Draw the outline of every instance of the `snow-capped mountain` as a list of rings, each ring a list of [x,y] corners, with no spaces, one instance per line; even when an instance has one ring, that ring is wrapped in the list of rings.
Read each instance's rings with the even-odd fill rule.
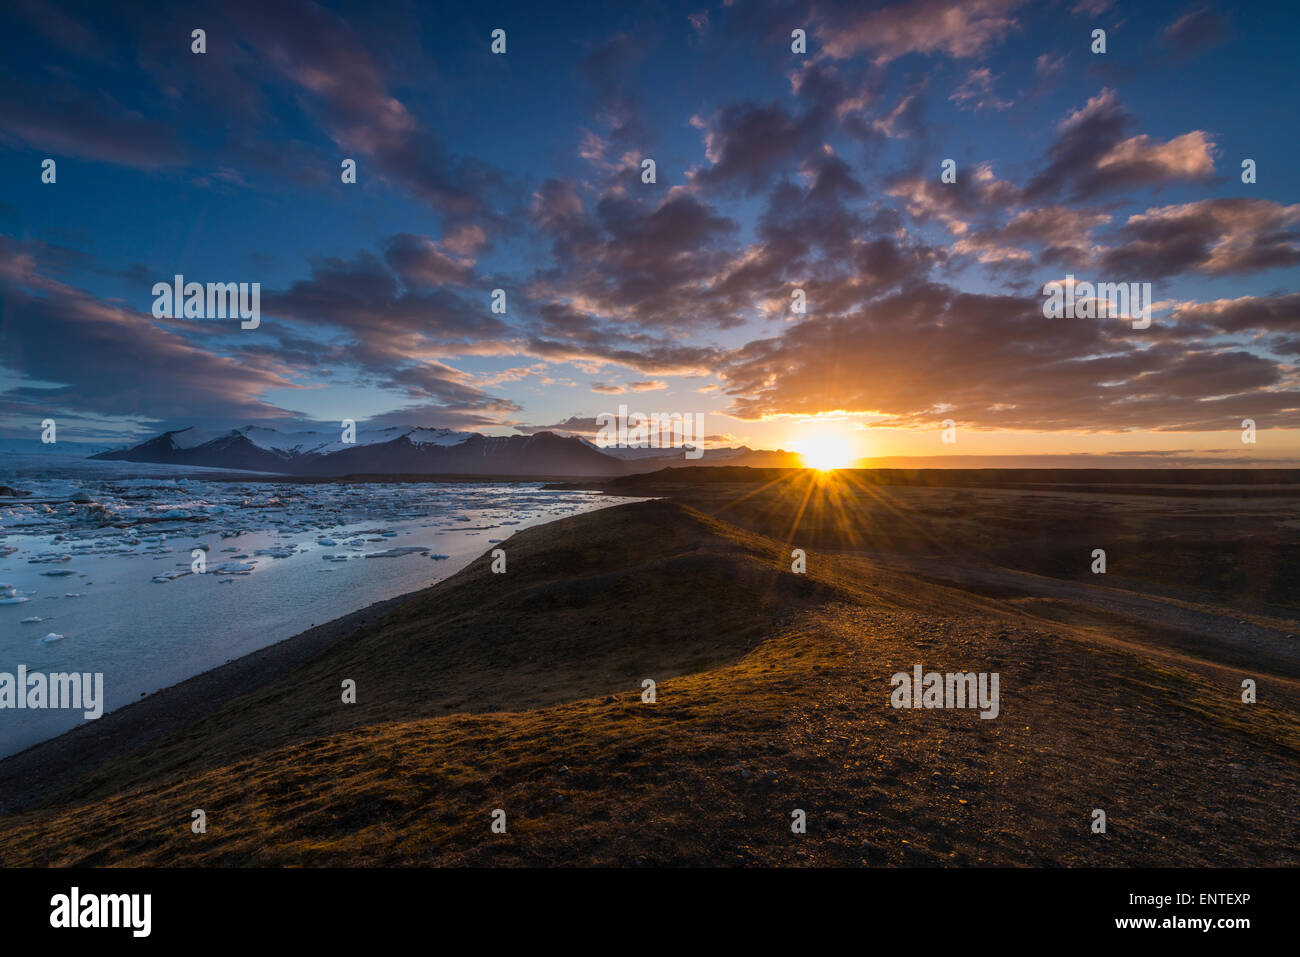
[[[97,459],[196,466],[308,476],[461,474],[466,475],[552,477],[601,477],[653,471],[667,467],[731,465],[761,467],[799,467],[800,461],[792,453],[733,448],[705,448],[702,458],[688,459],[680,448],[603,448],[586,439],[544,431],[532,435],[488,436],[474,432],[401,426],[375,430],[358,429],[354,443],[343,443],[340,431],[283,432],[262,426],[250,425],[224,432],[188,428],[166,432],[136,446],[93,455]]]
[[[545,432],[527,436],[486,436],[478,433],[414,427],[397,427],[372,431],[358,430],[355,443],[342,443],[340,432],[282,432],[264,427],[251,425],[225,432],[206,432],[192,428],[166,432],[139,445],[91,456],[100,459],[199,466],[324,477],[369,474],[447,474],[586,477],[624,475],[623,463],[583,444],[580,440]]]

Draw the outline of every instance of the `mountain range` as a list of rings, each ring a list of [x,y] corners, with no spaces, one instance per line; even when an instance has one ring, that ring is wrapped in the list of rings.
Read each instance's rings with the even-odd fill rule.
[[[169,431],[134,446],[92,455],[94,459],[181,465],[321,477],[352,475],[463,475],[557,477],[604,477],[655,471],[667,467],[723,465],[765,467],[796,467],[801,463],[793,452],[752,450],[747,447],[706,449],[700,459],[686,459],[681,449],[602,448],[585,439],[544,431],[529,435],[489,436],[474,432],[399,426],[356,434],[355,442],[343,443],[337,432],[283,432],[250,424],[224,433],[191,428]]]

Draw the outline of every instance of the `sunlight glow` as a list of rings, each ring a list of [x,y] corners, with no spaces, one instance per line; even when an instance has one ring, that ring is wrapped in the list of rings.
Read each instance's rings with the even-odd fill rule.
[[[796,447],[807,467],[823,471],[827,471],[847,467],[853,459],[853,453],[849,442],[844,435],[833,432],[826,431],[813,433],[801,438]]]

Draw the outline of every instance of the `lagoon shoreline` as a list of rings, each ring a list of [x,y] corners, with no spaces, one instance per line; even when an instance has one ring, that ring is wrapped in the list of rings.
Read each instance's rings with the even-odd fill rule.
[[[0,760],[0,814],[18,813],[39,804],[41,800],[109,761],[191,724],[231,701],[276,680],[312,660],[365,625],[377,620],[404,602],[439,584],[431,585],[369,605],[168,686]]]
[[[409,601],[460,575],[494,548],[508,546],[510,538],[472,558],[452,574],[415,589],[367,605],[169,685],[61,733],[0,758],[0,815],[21,813],[104,764],[205,717],[236,698],[270,684],[315,659],[346,638]],[[516,532],[560,523],[572,516],[562,516],[534,525],[521,526]],[[594,511],[606,511],[619,505],[597,507]]]

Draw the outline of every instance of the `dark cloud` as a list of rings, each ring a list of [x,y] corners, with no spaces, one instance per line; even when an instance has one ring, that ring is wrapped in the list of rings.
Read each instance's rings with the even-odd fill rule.
[[[456,255],[428,238],[404,233],[392,237],[385,251],[385,261],[408,287],[434,287],[446,285],[463,286],[474,274],[474,263],[472,259]]]
[[[706,188],[734,187],[746,194],[753,194],[768,185],[784,165],[800,158],[817,145],[825,127],[826,117],[816,110],[796,116],[777,102],[761,105],[744,102],[727,105],[702,123],[707,157],[711,165],[694,171],[692,181]]]
[[[1170,51],[1176,59],[1186,58],[1202,50],[1217,46],[1228,40],[1229,24],[1207,5],[1190,10],[1168,25],[1161,33],[1160,40]]]
[[[718,348],[702,346],[656,345],[649,339],[632,337],[623,339],[592,334],[581,339],[575,338],[561,341],[536,337],[528,340],[525,347],[528,354],[554,362],[603,363],[620,365],[646,373],[672,375],[698,375],[711,373],[717,369],[722,353]]]
[[[1242,274],[1266,269],[1292,267],[1300,263],[1300,205],[1284,206],[1268,200],[1225,198],[1154,208],[1130,217],[1119,231],[1120,244],[1107,251],[1101,265],[1108,271],[1156,278],[1192,271],[1215,275]]]
[[[913,171],[893,179],[887,187],[887,194],[898,200],[909,215],[921,222],[936,221],[944,224],[954,236],[965,235],[973,221],[1001,216],[1025,201],[1022,190],[1013,184],[997,177],[990,164],[978,164],[967,168],[957,167],[955,183],[945,183],[940,180],[939,169],[922,172]]]
[[[21,379],[0,401],[27,417],[54,405],[89,415],[177,418],[224,413],[239,421],[298,416],[259,398],[306,384],[384,390],[403,406],[370,421],[469,428],[508,423],[521,407],[493,389],[571,362],[594,392],[610,395],[661,388],[669,376],[718,375],[739,417],[843,411],[874,412],[891,424],[920,428],[948,416],[977,429],[1231,428],[1246,414],[1293,426],[1298,418],[1292,357],[1300,353],[1296,293],[1177,302],[1141,336],[1122,322],[1043,319],[1040,299],[1015,293],[1083,267],[1138,281],[1193,274],[1207,283],[1300,264],[1300,208],[1264,199],[1209,198],[1158,207],[1133,192],[1214,181],[1216,142],[1199,128],[1163,140],[1141,130],[1112,88],[1100,89],[1060,122],[1044,156],[1027,168],[963,161],[955,185],[939,182],[940,127],[926,117],[928,82],[959,107],[997,112],[1010,103],[1011,69],[986,57],[1025,25],[1017,0],[727,4],[677,26],[701,60],[738,43],[770,80],[765,87],[742,75],[724,100],[679,100],[665,119],[669,96],[642,75],[663,38],[626,20],[614,36],[579,37],[566,61],[591,118],[558,139],[569,164],[518,165],[518,183],[481,158],[461,154],[425,121],[435,69],[416,29],[384,46],[401,16],[299,1],[234,0],[187,9],[115,4],[121,30],[102,30],[36,0],[20,0],[3,13],[54,41],[58,60],[39,76],[3,76],[2,142],[132,167],[211,191],[207,198],[256,190],[267,173],[278,183],[335,180],[340,155],[358,159],[366,189],[393,188],[433,211],[431,226],[407,224],[375,249],[312,260],[283,288],[262,290],[263,329],[250,336],[229,325],[158,321],[77,287],[78,279],[142,288],[153,275],[147,264],[105,264],[64,239],[0,244],[3,364]],[[665,161],[658,186],[644,189],[624,154],[640,155],[662,130],[694,120],[702,151]],[[1169,24],[1159,40],[1176,57],[1220,40],[1224,21],[1199,5]],[[937,278],[982,263],[1003,293],[963,293]],[[463,356],[529,356],[527,367],[476,376],[456,367]],[[1041,82],[1069,74],[1043,43],[1021,65]],[[200,12],[209,33],[209,57],[190,59],[183,41]],[[499,283],[511,290],[509,317],[492,315],[487,292]],[[787,49],[792,24],[810,29],[809,55],[795,58]],[[282,274],[297,252],[280,249],[257,268]],[[898,153],[920,164],[900,170],[879,163]],[[807,314],[791,313],[793,289],[807,293]]]
[[[0,236],[0,297],[5,321],[0,322],[0,364],[25,382],[1,394],[13,412],[38,419],[62,410],[95,417],[130,417],[161,421],[211,418],[218,411],[235,419],[280,419],[292,414],[257,397],[267,390],[295,388],[284,367],[267,359],[235,358],[202,346],[204,331],[217,323],[200,326],[191,339],[157,325],[149,315],[104,301],[41,274],[31,251]]]
[[[1276,333],[1300,335],[1300,292],[1271,297],[1256,297],[1250,296],[1181,305],[1174,310],[1173,317],[1181,330],[1188,334],[1205,335],[1241,335],[1258,336]],[[1275,339],[1272,344],[1285,347],[1287,340]]]
[[[580,70],[593,99],[593,109],[599,123],[606,128],[608,141],[616,153],[632,147],[648,148],[653,142],[642,112],[639,97],[634,94],[634,74],[646,54],[646,38],[619,34],[592,51],[581,61]]]
[[[1300,426],[1300,393],[1289,387],[1282,364],[1241,349],[1187,346],[1171,341],[1150,344],[1122,322],[1099,320],[1045,320],[1039,299],[962,293],[938,285],[885,298],[848,316],[792,325],[777,337],[750,343],[726,357],[721,373],[734,415],[748,420],[779,414],[808,415],[831,409],[882,415],[884,424],[911,428],[934,427],[946,417],[970,428],[1101,431],[1144,429],[1178,431],[1235,428],[1243,415],[1267,416],[1278,427]]]
[[[816,34],[822,50],[829,56],[840,59],[864,53],[874,57],[877,62],[885,63],[912,53],[940,54],[959,59],[977,56],[984,53],[1018,27],[1014,12],[1024,0],[968,0],[958,5],[942,0],[912,0],[880,6],[841,0],[817,6],[818,22]]]
[[[519,408],[512,403],[502,403],[500,407],[492,410],[494,414],[488,415],[479,412],[451,410],[435,405],[414,405],[402,407],[368,418],[365,422],[367,428],[379,430],[391,427],[404,427],[441,428],[465,431],[475,431],[503,424],[499,413],[515,411]]]
[[[298,182],[325,182],[325,169],[338,166],[337,155],[327,159],[318,148],[287,137],[268,104],[288,100],[309,116],[340,153],[358,160],[359,166],[417,197],[440,214],[451,228],[472,222],[490,234],[505,225],[501,209],[516,201],[502,172],[477,158],[455,154],[395,93],[386,72],[386,51],[373,49],[373,38],[352,21],[310,0],[291,0],[270,4],[254,0],[225,0],[184,9],[126,2],[112,8],[138,46],[120,51],[110,60],[71,64],[60,80],[29,81],[5,76],[6,97],[0,98],[0,132],[38,149],[147,169],[190,165],[200,160],[205,171],[220,163],[244,174],[261,169]],[[188,50],[190,29],[203,22],[209,49],[198,70]],[[101,78],[106,68],[114,72],[118,85],[132,89],[136,102],[118,103]],[[196,127],[189,117],[195,111],[221,119]]]
[[[469,377],[440,361],[448,353],[481,351],[495,342],[506,352],[504,341],[512,334],[506,324],[491,314],[486,289],[477,303],[443,286],[430,287],[436,276],[430,274],[431,241],[403,234],[388,243],[389,264],[366,252],[351,260],[328,258],[315,262],[310,279],[296,281],[284,290],[262,291],[263,312],[319,335],[344,335],[333,356],[366,377],[366,384],[398,390],[417,400],[437,399],[443,410],[514,409],[514,404],[488,395],[474,385]],[[301,354],[301,333],[293,333],[291,349]],[[441,269],[443,257],[432,247],[432,261]]]
[[[639,200],[615,191],[602,195],[589,215],[575,200],[576,193],[554,183],[545,186],[533,208],[537,222],[552,236],[556,267],[539,273],[530,284],[530,295],[539,303],[566,301],[583,303],[587,312],[644,327],[687,329],[707,325],[724,326],[738,324],[742,318],[732,303],[710,291],[710,284],[733,258],[724,241],[737,231],[736,224],[690,193],[675,189],[660,201]]]
[[[1106,88],[1090,99],[1084,107],[1068,115],[1059,125],[1057,141],[1049,149],[1047,166],[1031,180],[1026,189],[1026,198],[1032,201],[1067,194],[1075,201],[1087,199],[1103,192],[1159,185],[1180,180],[1206,182],[1213,176],[1215,145],[1203,131],[1192,131],[1162,143],[1144,134],[1127,135],[1136,120],[1124,107],[1113,89]]]
[[[144,117],[124,107],[103,93],[90,93],[81,88],[46,80],[35,83],[3,75],[4,95],[0,97],[0,134],[16,139],[59,160],[68,157],[105,161],[146,170],[179,166],[188,162],[189,151],[179,140],[174,126],[165,121]],[[65,165],[63,176],[69,175]]]

